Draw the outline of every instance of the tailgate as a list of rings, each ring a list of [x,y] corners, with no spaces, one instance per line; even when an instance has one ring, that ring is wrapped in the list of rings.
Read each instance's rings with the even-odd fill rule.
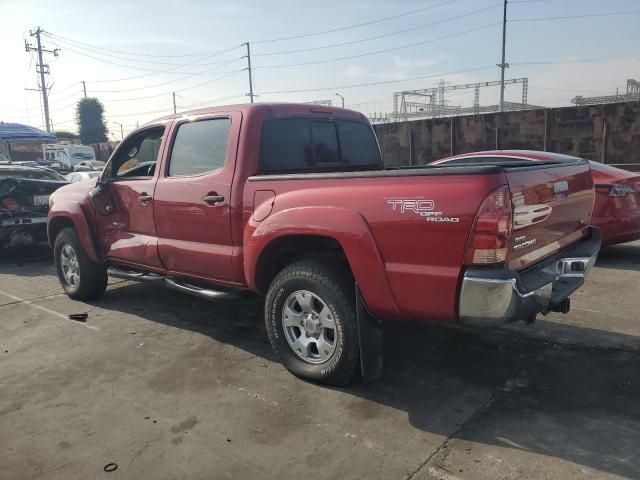
[[[510,269],[518,270],[553,254],[562,248],[580,239],[589,222],[594,200],[593,182],[589,165],[585,160],[570,163],[539,165],[532,167],[514,167],[506,169],[506,175],[512,197],[513,217],[513,232],[507,260]]]

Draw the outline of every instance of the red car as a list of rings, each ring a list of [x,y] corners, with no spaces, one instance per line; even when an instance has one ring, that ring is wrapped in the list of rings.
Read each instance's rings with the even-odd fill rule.
[[[275,353],[289,370],[304,378],[334,384],[348,383],[359,369],[365,379],[377,376],[381,369],[381,330],[376,319],[390,321],[407,319],[496,325],[515,320],[533,321],[538,313],[568,312],[570,295],[583,284],[600,248],[600,230],[588,225],[594,201],[593,185],[588,162],[579,159],[535,165],[520,160],[497,166],[423,166],[411,169],[385,169],[374,132],[366,117],[355,111],[310,105],[280,104],[255,104],[211,108],[170,116],[140,127],[121,142],[97,182],[77,182],[55,192],[50,199],[48,233],[61,286],[72,299],[94,300],[105,293],[107,276],[145,281],[211,299],[228,299],[248,290],[265,296],[265,327]],[[520,211],[546,209],[544,222],[534,217],[525,233],[513,226]]]
[[[589,160],[596,196],[591,223],[601,229],[603,247],[640,239],[640,175],[621,169]],[[575,161],[577,157],[547,152],[520,150],[499,150],[477,152],[457,155],[432,162],[431,165],[461,165],[470,163],[497,164],[513,161],[515,159],[533,161]]]

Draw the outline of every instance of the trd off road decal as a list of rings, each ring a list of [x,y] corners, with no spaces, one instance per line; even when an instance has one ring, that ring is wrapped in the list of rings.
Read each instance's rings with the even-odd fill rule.
[[[419,215],[424,218],[427,222],[448,223],[456,223],[460,222],[460,218],[447,216],[442,212],[436,210],[435,202],[432,200],[416,198],[391,198],[386,200],[387,204],[391,206],[392,210],[397,211],[403,214],[408,212]]]

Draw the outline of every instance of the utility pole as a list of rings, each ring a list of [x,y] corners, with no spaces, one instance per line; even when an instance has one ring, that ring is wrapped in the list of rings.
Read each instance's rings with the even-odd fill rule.
[[[41,42],[41,33],[44,31],[39,27],[34,31],[30,31],[30,36],[35,37],[36,39],[36,47],[34,47],[25,40],[25,48],[26,52],[34,51],[38,51],[38,63],[36,66],[36,71],[39,75],[40,81],[40,90],[42,94],[42,98],[45,120],[45,128],[47,132],[51,132],[50,118],[49,113],[48,94],[47,87],[45,83],[45,74],[49,74],[49,65],[44,63],[43,58],[43,53],[50,53],[57,57],[59,49],[49,50],[44,48]]]
[[[249,41],[244,44],[246,45],[247,53],[246,57],[248,61],[248,65],[249,85],[249,91],[248,95],[250,98],[250,102],[254,104],[254,97],[252,81],[252,70],[251,65],[250,48]]]
[[[176,96],[175,92],[172,92],[173,108],[173,113],[176,114]]]
[[[502,57],[501,64],[496,65],[501,68],[500,95],[500,100],[499,111],[504,113],[504,95],[505,87],[504,83],[505,73],[505,69],[509,67],[509,65],[506,61],[506,55],[505,51],[506,47],[506,34],[507,12],[507,5],[508,1],[504,0],[503,15],[503,21],[502,44]]]
[[[83,79],[82,83],[83,87],[84,97],[86,100],[87,96],[86,83]]]
[[[113,121],[113,123],[120,126],[121,134],[121,140],[123,140],[123,124],[115,121]]]

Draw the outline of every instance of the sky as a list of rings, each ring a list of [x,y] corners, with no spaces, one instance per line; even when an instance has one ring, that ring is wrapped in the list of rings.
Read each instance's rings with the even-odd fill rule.
[[[117,139],[139,125],[171,112],[174,91],[178,111],[207,106],[249,102],[249,88],[245,42],[250,42],[254,92],[258,102],[303,102],[330,100],[339,107],[343,95],[346,106],[373,116],[393,111],[393,92],[436,87],[442,79],[448,85],[499,80],[502,28],[502,0],[370,0],[366,1],[218,0],[114,0],[97,2],[93,0],[0,0],[0,51],[3,59],[0,74],[0,121],[26,123],[43,129],[40,95],[37,82],[36,55],[25,51],[24,40],[36,44],[29,32],[39,26],[43,29],[42,44],[48,49],[59,48],[58,56],[44,55],[51,73],[45,77],[50,93],[50,110],[54,130],[77,131],[74,119],[75,104],[83,95],[83,80],[89,97],[97,97],[104,105],[110,138]],[[627,78],[640,79],[640,0],[509,0],[507,17],[506,78],[529,78],[528,103],[548,107],[570,105],[573,96],[609,95],[625,91]],[[471,106],[474,90],[451,91],[446,97],[448,105]],[[498,87],[486,87],[480,91],[480,104],[497,104]],[[506,86],[506,101],[521,102],[522,85]]]

